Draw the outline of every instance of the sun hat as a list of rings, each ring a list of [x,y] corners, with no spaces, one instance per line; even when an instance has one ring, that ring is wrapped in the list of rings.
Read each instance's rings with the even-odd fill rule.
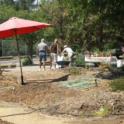
[[[43,38],[42,37],[41,42],[44,42],[46,40]]]
[[[68,47],[66,46],[68,45],[64,45],[64,48]]]

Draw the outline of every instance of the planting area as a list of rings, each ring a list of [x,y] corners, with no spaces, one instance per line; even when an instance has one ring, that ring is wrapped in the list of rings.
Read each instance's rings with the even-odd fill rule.
[[[34,110],[38,110],[38,113],[52,117],[62,118],[67,121],[62,122],[63,124],[70,123],[70,124],[77,123],[81,124],[83,120],[85,124],[98,124],[96,123],[105,124],[103,123],[112,124],[123,124],[124,122],[123,118],[124,112],[124,92],[122,91],[112,92],[110,85],[110,80],[101,79],[97,79],[97,86],[95,80],[96,71],[82,68],[82,69],[73,70],[69,69],[63,69],[51,70],[48,68],[44,71],[36,66],[23,67],[24,79],[25,85],[22,86],[18,83],[20,75],[19,68],[10,69],[6,69],[0,77],[0,100],[8,103],[19,104],[22,106],[26,106],[29,109]],[[8,124],[3,122],[3,124]],[[11,122],[13,121],[8,121]]]

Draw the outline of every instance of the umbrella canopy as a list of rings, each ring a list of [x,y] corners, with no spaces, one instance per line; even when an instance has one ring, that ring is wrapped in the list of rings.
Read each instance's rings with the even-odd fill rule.
[[[13,17],[11,18],[5,22],[1,24],[0,25],[0,39],[11,37],[16,35],[20,35],[34,32],[41,29],[46,28],[49,26],[50,26],[50,24],[38,22],[29,20],[27,20],[15,17]]]
[[[20,69],[21,75],[20,74],[21,78],[21,84],[24,84],[23,77],[23,75],[21,61],[19,49],[19,45],[17,37],[17,35],[19,35],[31,33],[41,29],[46,28],[50,26],[50,24],[38,22],[29,20],[27,20],[15,17],[13,17],[3,23],[1,24],[0,25],[0,39],[2,39],[14,36],[16,37],[17,44],[17,48],[19,60]]]

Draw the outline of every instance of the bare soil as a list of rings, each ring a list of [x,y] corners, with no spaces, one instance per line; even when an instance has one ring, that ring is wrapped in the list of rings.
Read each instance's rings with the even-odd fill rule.
[[[12,124],[12,123],[4,121],[3,122],[0,118],[0,124]]]
[[[22,86],[18,84],[18,78],[20,73],[18,69],[14,70],[10,70],[2,74],[4,75],[0,77],[0,88],[0,100],[2,100],[8,102],[13,102],[22,104],[27,106],[33,109],[39,109],[41,113],[50,115],[68,117],[81,118],[85,116],[86,117],[93,117],[95,112],[98,111],[101,106],[108,106],[109,109],[111,109],[111,115],[117,115],[117,117],[124,114],[124,92],[116,92],[118,93],[111,92],[111,90],[109,86],[109,81],[107,80],[102,80],[98,85],[98,87],[94,87],[86,89],[73,89],[64,87],[61,85],[61,81],[66,79],[70,80],[74,80],[85,76],[89,76],[89,78],[95,74],[95,72],[91,70],[82,69],[81,74],[82,75],[69,75],[68,77],[69,72],[67,69],[63,70],[51,70],[47,69],[46,71],[43,71],[38,68],[33,67],[33,68],[24,69],[24,80],[26,84]],[[100,120],[95,120],[91,122],[86,120],[86,124],[96,124],[100,122],[101,122],[101,118]],[[122,116],[116,123],[115,123],[116,124],[122,124],[123,122]],[[113,124],[115,124],[109,121],[106,120],[102,123]],[[81,124],[82,122],[77,120],[77,124]]]

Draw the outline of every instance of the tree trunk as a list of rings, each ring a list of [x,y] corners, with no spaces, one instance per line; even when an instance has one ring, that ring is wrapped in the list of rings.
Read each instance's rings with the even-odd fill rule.
[[[104,46],[103,41],[103,23],[101,23],[98,29],[97,36],[96,37],[96,41],[98,45],[98,48],[102,51]]]

